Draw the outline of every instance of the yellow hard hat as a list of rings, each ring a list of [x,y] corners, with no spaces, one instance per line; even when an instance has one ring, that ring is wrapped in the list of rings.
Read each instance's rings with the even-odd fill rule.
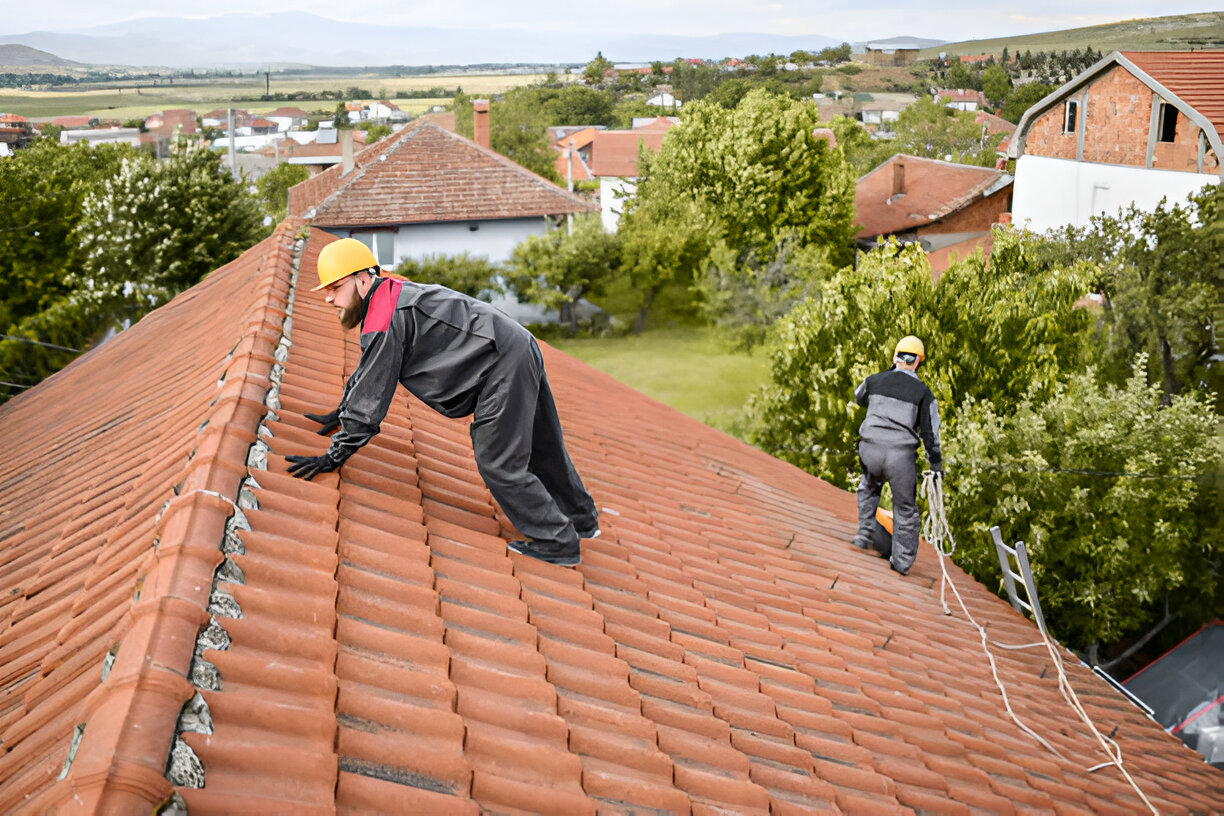
[[[319,285],[311,291],[317,291],[353,273],[378,266],[378,262],[371,250],[359,240],[352,238],[343,238],[325,246],[319,256],[317,266]]]
[[[917,337],[911,335],[902,338],[898,343],[893,354],[907,353],[917,355],[919,362],[925,359],[925,351],[923,342]]]

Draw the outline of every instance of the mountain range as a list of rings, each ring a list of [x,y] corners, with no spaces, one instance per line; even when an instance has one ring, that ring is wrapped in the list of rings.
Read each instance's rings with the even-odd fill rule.
[[[615,62],[669,61],[677,57],[719,59],[728,56],[771,53],[788,54],[799,49],[813,51],[843,42],[840,37],[751,33],[692,36],[674,33],[549,32],[532,29],[477,28],[453,29],[342,22],[302,12],[224,14],[206,18],[146,18],[73,30],[0,34],[0,44],[18,44],[49,52],[67,60],[98,65],[152,66],[174,68],[215,68],[297,64],[320,66],[459,65],[494,63],[583,64],[600,52]]]

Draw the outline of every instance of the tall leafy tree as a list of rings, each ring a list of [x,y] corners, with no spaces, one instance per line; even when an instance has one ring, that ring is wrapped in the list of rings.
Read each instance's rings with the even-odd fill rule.
[[[987,529],[997,524],[1008,541],[1025,541],[1046,619],[1057,637],[1096,658],[1100,648],[1134,638],[1164,619],[1166,609],[1179,617],[1183,635],[1218,614],[1224,599],[1224,541],[1215,476],[1222,468],[1217,419],[1208,400],[1197,393],[1177,396],[1164,408],[1161,386],[1147,383],[1142,361],[1122,386],[1101,385],[1090,371],[1074,375],[1050,396],[1034,392],[1009,409],[968,397],[945,440],[949,522],[956,534],[958,562],[987,585],[997,583],[998,563]]]
[[[899,114],[894,142],[900,151],[928,158],[945,159],[960,163],[993,166],[997,159],[996,148],[1005,134],[993,134],[983,139],[981,126],[976,125],[974,113],[949,108],[924,96]]]
[[[938,399],[945,421],[954,420],[959,402],[969,395],[991,400],[1002,411],[1012,410],[1026,395],[1050,396],[1062,376],[1081,369],[1092,330],[1087,313],[1073,306],[1088,284],[1084,269],[1051,270],[1039,263],[1031,249],[1033,237],[1005,229],[997,233],[989,267],[979,256],[957,263],[933,283],[927,260],[919,248],[889,245],[861,256],[857,266],[843,268],[781,322],[771,343],[771,380],[750,404],[750,442],[835,484],[848,486],[859,471],[854,441],[862,415],[852,399],[854,387],[867,376],[886,367],[898,338],[911,333],[925,339],[928,355],[921,374]]]
[[[23,340],[0,340],[0,380],[14,384],[0,387],[0,400],[10,397],[21,387],[33,385],[76,357],[74,352],[62,349],[83,349],[93,335],[88,321],[50,313],[51,308],[69,294],[68,276],[78,267],[81,257],[76,235],[86,197],[127,158],[135,154],[130,147],[116,145],[63,147],[43,139],[0,163],[0,278],[4,283],[4,293],[0,300],[0,333]]]
[[[83,306],[97,310],[117,328],[135,320],[202,279],[210,271],[236,257],[264,235],[258,201],[248,188],[223,169],[220,155],[198,149],[160,162],[144,154],[124,159],[117,173],[86,198],[83,217],[78,233],[83,257],[80,268],[67,278],[74,289],[69,298]]]
[[[643,218],[658,218],[679,202],[691,202],[725,243],[737,252],[764,251],[784,236],[794,236],[802,246],[813,243],[828,246],[835,262],[847,262],[852,256],[854,178],[841,152],[813,132],[819,125],[814,106],[757,89],[746,95],[733,111],[701,102],[684,108],[683,125],[670,132],[659,154],[646,163],[636,198],[627,215],[629,229]]]
[[[1097,214],[1085,228],[1065,230],[1061,237],[1068,251],[1090,257],[1101,265],[1095,288],[1102,294],[1110,370],[1125,372],[1135,354],[1146,354],[1154,376],[1161,382],[1165,401],[1188,386],[1220,391],[1224,380],[1218,361],[1219,347],[1215,310],[1224,297],[1224,278],[1220,274],[1220,250],[1213,237],[1221,213],[1219,186],[1209,185],[1183,202],[1162,201],[1150,212],[1131,205],[1114,214]]]

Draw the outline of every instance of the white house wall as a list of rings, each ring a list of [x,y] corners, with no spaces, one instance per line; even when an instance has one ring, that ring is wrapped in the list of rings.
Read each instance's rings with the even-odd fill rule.
[[[484,257],[495,264],[507,260],[515,247],[529,236],[546,233],[547,225],[544,217],[400,225],[395,232],[393,253],[395,266],[408,257],[417,260],[430,255],[457,255],[465,252],[473,256]],[[363,232],[359,229],[329,228],[329,232],[342,237]]]
[[[600,177],[600,186],[601,220],[605,230],[609,232],[616,232],[620,217],[623,211],[626,199],[636,191],[636,180],[616,177]]]
[[[1132,203],[1141,210],[1152,211],[1164,196],[1172,203],[1179,203],[1208,184],[1220,182],[1217,174],[1199,174],[1086,162],[1024,154],[1018,157],[1014,184],[1012,210],[1014,223],[1037,232],[1067,226],[1086,226],[1093,215],[1105,212],[1112,214]]]

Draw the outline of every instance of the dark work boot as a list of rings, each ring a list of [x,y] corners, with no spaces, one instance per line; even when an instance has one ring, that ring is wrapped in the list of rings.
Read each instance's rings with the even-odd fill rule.
[[[580,564],[580,546],[577,541],[570,545],[563,545],[551,542],[513,541],[508,543],[509,550],[558,566],[572,567]]]

